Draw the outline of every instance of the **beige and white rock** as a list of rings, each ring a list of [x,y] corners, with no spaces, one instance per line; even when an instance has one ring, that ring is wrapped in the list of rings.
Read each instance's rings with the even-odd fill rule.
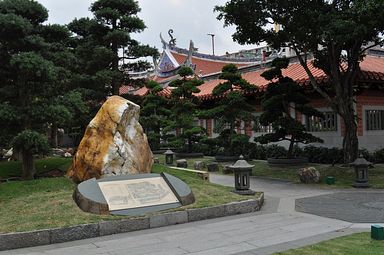
[[[140,107],[137,105],[119,96],[112,96],[104,103],[94,118],[89,124],[82,140],[74,157],[72,165],[66,174],[73,180],[78,183],[91,178],[99,178],[104,175],[121,175],[145,173],[150,173],[153,162],[153,156],[146,137],[141,126],[138,121],[139,117]]]
[[[299,173],[298,171],[300,181],[303,183],[318,183],[320,180],[320,172],[314,167],[308,167],[300,169],[299,168]]]

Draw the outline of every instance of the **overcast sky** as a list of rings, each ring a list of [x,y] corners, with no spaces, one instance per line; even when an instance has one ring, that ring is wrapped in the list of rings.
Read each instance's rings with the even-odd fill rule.
[[[206,34],[211,33],[215,34],[215,51],[216,55],[222,55],[226,52],[232,52],[244,49],[254,48],[254,46],[245,46],[234,43],[231,37],[235,28],[223,28],[223,22],[216,19],[217,13],[213,13],[214,6],[224,4],[226,0],[138,0],[141,10],[139,16],[145,23],[148,29],[134,37],[144,44],[155,46],[160,50],[162,45],[158,34],[162,33],[164,39],[169,41],[168,31],[171,27],[174,31],[173,35],[176,39],[176,43],[178,47],[185,48],[189,48],[189,40],[193,40],[196,47],[203,53],[212,53],[211,37]],[[75,18],[79,18],[93,15],[88,11],[89,7],[94,0],[37,0],[49,10],[49,23],[67,24]]]

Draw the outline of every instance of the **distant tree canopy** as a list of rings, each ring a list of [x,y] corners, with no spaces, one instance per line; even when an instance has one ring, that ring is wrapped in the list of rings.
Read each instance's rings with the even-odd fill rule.
[[[301,64],[304,68],[314,89],[326,99],[333,110],[341,116],[346,127],[343,144],[344,148],[344,162],[352,162],[357,156],[358,150],[357,127],[357,120],[354,105],[353,98],[357,75],[360,69],[359,64],[363,58],[366,50],[383,42],[381,36],[384,30],[384,1],[370,0],[330,0],[310,1],[294,0],[290,1],[270,0],[231,0],[222,6],[216,6],[214,10],[218,12],[218,19],[223,19],[225,26],[235,25],[236,31],[233,35],[234,40],[243,44],[256,44],[264,41],[276,48],[288,46],[294,50]],[[326,73],[332,86],[328,91],[319,86],[309,66],[308,58],[311,53],[314,58],[313,64]],[[274,23],[281,27],[277,32],[272,29]]]
[[[255,138],[255,141],[263,144],[267,144],[273,142],[277,142],[285,140],[289,142],[289,147],[287,153],[287,158],[292,158],[294,146],[297,143],[302,143],[307,144],[315,142],[322,142],[322,140],[306,132],[304,125],[293,117],[291,113],[293,110],[295,113],[299,112],[304,115],[310,117],[312,116],[323,117],[322,113],[307,105],[309,101],[303,93],[303,88],[301,87],[289,77],[284,77],[282,74],[282,69],[288,68],[289,59],[283,58],[275,58],[271,64],[272,68],[262,73],[261,76],[270,81],[263,96],[262,103],[263,113],[261,114],[259,124],[265,126],[272,125],[273,132],[262,135]]]
[[[94,18],[83,18],[72,21],[68,26],[71,31],[77,35],[74,39],[76,57],[78,58],[77,66],[78,72],[78,83],[99,97],[104,97],[109,94],[119,95],[119,89],[121,85],[129,82],[128,70],[137,70],[148,69],[149,63],[145,61],[126,62],[123,60],[131,60],[143,57],[150,56],[156,58],[159,54],[156,49],[147,45],[142,45],[136,40],[131,37],[131,33],[140,33],[146,28],[144,23],[137,15],[140,11],[137,1],[131,0],[97,0],[91,5],[90,9],[94,15]]]
[[[71,62],[73,56],[69,47],[69,32],[66,27],[58,25],[46,25],[42,23],[48,19],[48,12],[41,4],[30,0],[1,0],[0,6],[0,127],[7,132],[0,132],[0,145],[10,145],[11,140],[15,149],[19,149],[23,159],[23,179],[32,179],[35,173],[33,161],[33,153],[47,152],[47,138],[39,133],[45,133],[48,125],[62,124],[74,117],[73,113],[76,106],[66,104],[61,98],[70,90],[71,72]]]
[[[194,73],[192,69],[188,67],[181,67],[178,73],[181,78],[170,83],[169,86],[173,87],[172,91],[171,100],[172,105],[170,119],[171,121],[165,131],[170,131],[177,130],[178,133],[174,142],[175,145],[186,152],[192,152],[194,143],[198,142],[205,134],[205,130],[199,126],[196,125],[197,115],[197,111],[196,107],[198,103],[198,99],[192,94],[200,92],[198,86],[202,84],[202,81],[193,77]]]
[[[165,97],[158,95],[163,89],[157,82],[151,80],[147,82],[146,87],[149,91],[149,94],[145,96],[141,105],[140,121],[148,137],[149,143],[152,150],[156,150],[160,148],[160,143],[162,137],[166,139],[166,135],[163,130],[169,125],[169,116],[171,113],[170,109],[169,100]]]
[[[219,78],[225,80],[225,81],[217,85],[213,90],[212,95],[221,98],[217,100],[212,108],[201,112],[200,116],[206,118],[211,118],[216,120],[215,125],[215,131],[220,134],[219,137],[222,143],[221,145],[224,149],[226,154],[232,155],[234,152],[234,146],[237,141],[247,141],[250,139],[246,136],[242,135],[236,133],[236,129],[241,127],[242,123],[245,125],[250,125],[253,118],[252,114],[255,110],[253,106],[248,102],[246,97],[244,94],[255,91],[256,87],[250,84],[245,80],[241,76],[235,64],[228,64],[222,68],[222,72]]]

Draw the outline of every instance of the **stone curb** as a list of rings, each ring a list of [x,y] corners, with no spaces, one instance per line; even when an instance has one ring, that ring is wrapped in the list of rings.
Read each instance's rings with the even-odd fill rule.
[[[86,224],[68,227],[25,232],[0,234],[0,251],[59,243],[91,238],[115,234],[160,227],[191,222],[202,220],[247,213],[259,211],[264,201],[264,193],[262,193],[259,199],[253,199],[237,202],[232,202],[227,204],[205,208],[189,209],[182,211],[177,211],[171,212],[139,218],[135,218],[109,221],[103,221],[98,223]]]

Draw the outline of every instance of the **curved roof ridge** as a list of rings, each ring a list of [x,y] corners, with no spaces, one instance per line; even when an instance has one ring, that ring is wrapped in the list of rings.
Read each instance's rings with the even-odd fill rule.
[[[218,62],[223,62],[234,63],[232,62],[239,63],[252,63],[259,62],[263,59],[261,57],[259,58],[232,58],[223,56],[219,56],[208,54],[196,52],[192,52],[192,56],[200,59]],[[182,54],[188,56],[189,52],[189,50],[175,46],[170,46],[169,44],[169,49],[174,52],[180,54]]]

